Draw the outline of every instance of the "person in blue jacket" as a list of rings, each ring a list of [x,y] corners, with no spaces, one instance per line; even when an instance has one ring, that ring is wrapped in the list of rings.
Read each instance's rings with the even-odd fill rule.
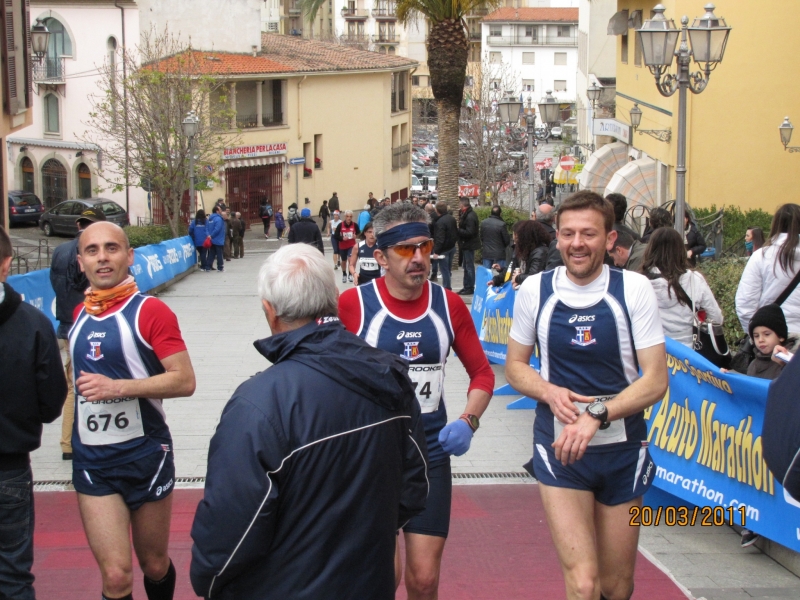
[[[395,596],[394,556],[397,530],[424,509],[428,492],[427,449],[421,414],[405,359],[373,347],[344,329],[336,315],[338,297],[333,271],[317,249],[305,243],[282,247],[266,260],[259,273],[258,290],[272,336],[253,345],[272,365],[240,385],[225,408],[210,444],[204,497],[197,509],[191,533],[194,542],[190,572],[192,587],[199,597],[244,600],[297,600],[346,599],[393,600]],[[370,373],[369,377],[353,377],[353,373]]]
[[[210,267],[208,263],[209,253],[209,249],[204,247],[205,240],[210,237],[208,229],[208,221],[204,209],[198,209],[196,216],[189,224],[188,233],[192,239],[198,253],[198,264],[201,271],[210,271]]]
[[[212,270],[212,266],[215,256],[217,263],[217,268],[219,272],[224,271],[224,261],[223,250],[225,242],[226,232],[226,224],[222,217],[222,212],[225,208],[224,205],[216,204],[213,209],[213,212],[207,223],[208,234],[211,238],[212,244],[207,264],[208,270]]]

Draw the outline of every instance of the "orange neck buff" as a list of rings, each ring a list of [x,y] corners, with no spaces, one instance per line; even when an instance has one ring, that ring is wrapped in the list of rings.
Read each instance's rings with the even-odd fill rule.
[[[86,312],[92,315],[98,315],[105,312],[114,306],[124,301],[134,294],[138,292],[138,287],[132,275],[128,276],[123,282],[112,288],[104,290],[94,290],[90,287],[85,293],[86,297],[84,303]]]

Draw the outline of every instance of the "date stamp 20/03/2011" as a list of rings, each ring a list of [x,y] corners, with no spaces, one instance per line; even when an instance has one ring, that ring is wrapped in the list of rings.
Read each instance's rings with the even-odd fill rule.
[[[629,526],[657,526],[661,524],[668,526],[709,526],[738,525],[745,526],[746,518],[746,507],[742,505],[735,507],[707,506],[690,508],[685,506],[660,506],[656,508],[648,506],[639,507],[633,506],[630,510],[631,518],[629,522]],[[735,523],[736,512],[740,512],[741,523]]]

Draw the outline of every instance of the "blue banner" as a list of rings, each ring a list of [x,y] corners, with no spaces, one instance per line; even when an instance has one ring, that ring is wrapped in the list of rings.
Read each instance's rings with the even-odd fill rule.
[[[55,317],[56,303],[55,293],[51,286],[49,277],[50,269],[46,269],[35,271],[22,275],[16,275],[8,277],[7,282],[14,290],[22,296],[23,301],[27,302],[40,310],[49,318],[55,329],[57,329],[58,324]]]
[[[714,526],[714,518],[732,521],[786,546],[800,552],[800,504],[788,496],[769,470],[763,457],[761,434],[769,381],[738,374],[724,374],[704,358],[680,343],[667,338],[667,356],[670,384],[665,398],[645,412],[649,432],[650,450],[656,465],[654,484],[666,492],[699,507],[696,523]]]
[[[134,264],[130,269],[141,292],[146,292],[172,279],[190,268],[197,262],[197,252],[189,235],[156,244],[134,249]],[[8,283],[23,296],[23,300],[36,307],[47,315],[56,330],[58,325],[55,315],[55,294],[50,283],[50,269],[43,269],[23,275],[15,275],[8,278]]]

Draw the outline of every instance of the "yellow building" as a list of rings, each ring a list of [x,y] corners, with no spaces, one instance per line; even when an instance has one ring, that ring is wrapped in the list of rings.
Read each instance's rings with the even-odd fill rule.
[[[767,0],[763,2],[720,0],[714,13],[732,27],[723,61],[711,75],[707,88],[700,94],[687,93],[687,153],[686,200],[693,207],[736,205],[743,209],[761,208],[772,213],[783,202],[798,202],[795,174],[800,167],[800,154],[787,153],[781,145],[778,128],[786,114],[800,125],[800,85],[797,81],[797,57],[800,53],[800,38],[796,34],[800,16],[800,3],[793,0]],[[653,75],[643,63],[639,41],[635,31],[650,15],[657,1],[619,0],[610,28],[617,27],[616,98],[616,122],[630,125],[630,110],[636,102],[643,113],[639,129],[671,131],[671,139],[667,143],[650,136],[631,133],[629,157],[655,160],[650,186],[654,202],[674,199],[678,125],[678,93],[666,98],[658,92]],[[664,0],[666,18],[672,18],[679,29],[682,15],[689,16],[689,24],[705,13],[702,1]],[[692,61],[691,71],[699,71],[699,66]]]
[[[299,209],[309,207],[315,216],[323,202],[337,192],[342,209],[363,209],[370,191],[377,197],[405,198],[409,196],[411,123],[410,74],[418,63],[407,59],[299,37],[264,33],[261,53],[256,55],[215,52],[201,52],[209,74],[227,80],[232,111],[230,145],[225,147],[222,166],[199,165],[199,170],[219,180],[210,191],[204,191],[198,201],[208,211],[219,197],[251,223],[259,222],[259,204],[267,196],[275,210],[297,203]]]

